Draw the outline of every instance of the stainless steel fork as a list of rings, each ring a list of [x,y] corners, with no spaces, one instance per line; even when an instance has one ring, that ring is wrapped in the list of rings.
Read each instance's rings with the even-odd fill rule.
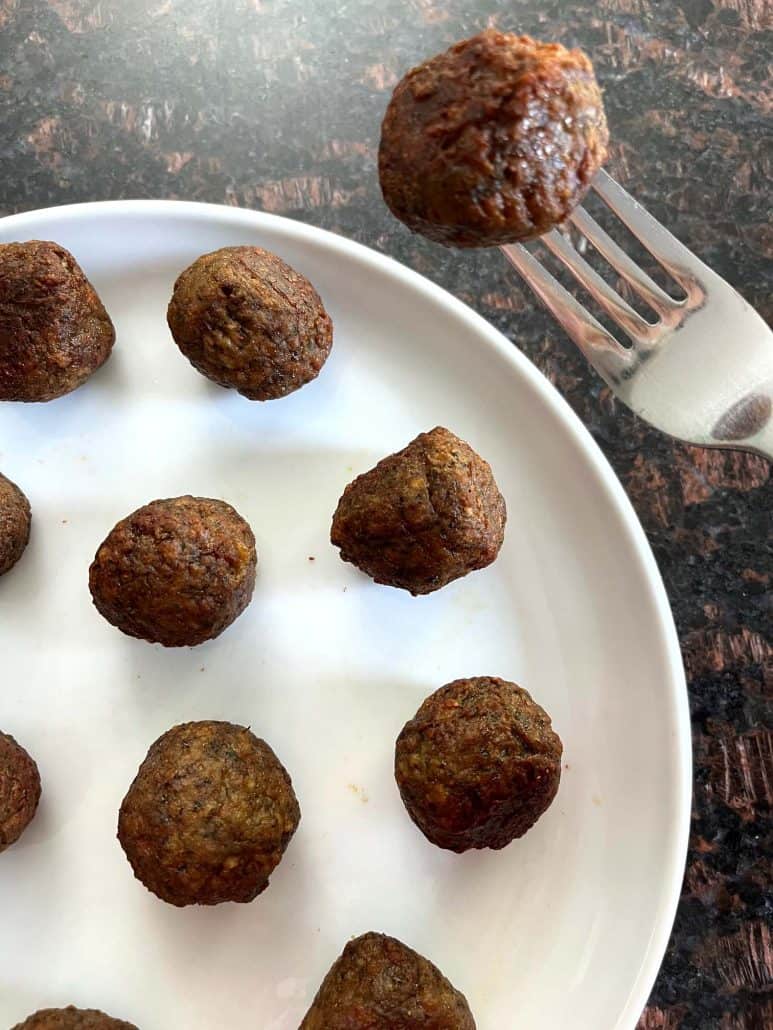
[[[763,320],[733,288],[698,259],[603,170],[594,179],[593,190],[684,291],[684,299],[675,300],[659,287],[581,206],[569,218],[573,226],[652,310],[652,320],[643,317],[594,270],[567,238],[555,229],[539,239],[631,341],[627,347],[608,331],[558,281],[527,248],[517,243],[500,249],[619,398],[638,415],[664,433],[701,446],[749,450],[773,459],[773,334]]]

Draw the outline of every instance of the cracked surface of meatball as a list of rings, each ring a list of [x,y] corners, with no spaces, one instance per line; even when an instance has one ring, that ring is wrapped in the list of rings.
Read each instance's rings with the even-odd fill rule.
[[[0,732],[0,854],[18,840],[35,815],[41,795],[41,783],[38,768],[35,762],[23,747],[10,735]]]
[[[232,388],[251,400],[269,400],[283,397],[316,378],[330,353],[333,337],[332,322],[311,282],[271,252],[253,246],[226,247],[200,257],[178,277],[168,311],[168,323],[175,342],[194,367],[205,376],[223,387]]]
[[[476,1025],[465,998],[446,978],[434,964],[395,938],[371,931],[349,942],[326,976],[299,1030],[432,1030],[475,1030]]]
[[[300,821],[300,809],[288,773],[267,743],[254,735],[248,728],[217,720],[179,724],[164,734],[151,746],[121,806],[117,835],[137,878],[157,897],[175,906],[220,904],[228,901],[248,903],[265,890]]]
[[[98,1010],[90,1009],[80,1009],[72,1006],[64,1008],[51,1008],[38,1011],[13,1028],[13,1030],[137,1030],[136,1026],[125,1021],[113,1018]]]
[[[16,484],[0,474],[0,576],[9,571],[20,560],[29,540],[31,525],[31,511],[28,499]]]
[[[214,499],[186,496],[150,502],[118,523],[98,549],[89,574],[89,585],[95,606],[105,619],[128,635],[167,646],[192,646],[217,637],[245,610],[253,595],[257,563],[255,539],[249,524],[227,503]]]
[[[421,434],[402,450],[387,457],[347,486],[337,506],[332,525],[331,542],[340,549],[342,559],[357,566],[379,583],[402,588],[416,595],[429,593],[470,572],[488,566],[497,557],[504,538],[506,508],[489,465],[469,445],[441,426]]]
[[[440,847],[459,853],[474,848],[500,849],[527,832],[551,804],[557,792],[561,773],[562,744],[546,712],[518,685],[492,676],[455,680],[429,696],[399,734],[395,752],[395,777],[408,814],[429,840]]]
[[[581,51],[489,29],[414,67],[397,85],[383,121],[379,157],[379,176],[385,201],[395,215],[410,228],[440,243],[460,247],[494,246],[536,237],[564,221],[584,196],[607,155],[608,133],[601,95],[590,60]]]
[[[115,338],[114,327],[99,297],[72,254],[56,243],[45,241],[0,244],[0,400],[36,402],[53,400],[72,391],[84,383],[109,357]]]

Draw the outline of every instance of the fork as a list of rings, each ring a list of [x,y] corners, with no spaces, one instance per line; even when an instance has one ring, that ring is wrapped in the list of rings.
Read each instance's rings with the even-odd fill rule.
[[[668,435],[699,446],[748,450],[773,460],[773,334],[761,317],[732,287],[698,259],[602,169],[593,180],[592,189],[685,293],[683,299],[674,299],[661,289],[581,206],[568,217],[572,226],[652,310],[652,320],[641,315],[599,274],[557,228],[539,240],[570,273],[630,341],[628,347],[611,333],[521,244],[503,246],[501,250],[611,389],[634,413]]]

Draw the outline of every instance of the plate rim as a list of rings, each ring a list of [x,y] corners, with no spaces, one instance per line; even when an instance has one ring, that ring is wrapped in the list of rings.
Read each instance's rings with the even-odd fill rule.
[[[580,448],[607,500],[616,513],[642,577],[651,603],[669,675],[669,687],[675,730],[677,772],[671,832],[673,842],[663,880],[664,895],[630,992],[611,1030],[634,1030],[644,1009],[660,969],[671,934],[680,897],[687,857],[692,807],[692,743],[687,684],[679,640],[665,586],[641,522],[618,477],[584,423],[555,386],[501,331],[449,291],[393,258],[359,242],[293,218],[231,205],[184,200],[139,198],[80,202],[35,209],[0,216],[0,228],[5,232],[17,228],[28,234],[38,224],[52,217],[69,222],[88,216],[133,218],[151,216],[224,221],[254,229],[263,227],[304,244],[319,246],[361,263],[378,276],[388,276],[437,304],[481,338],[522,378],[554,416],[566,435]]]

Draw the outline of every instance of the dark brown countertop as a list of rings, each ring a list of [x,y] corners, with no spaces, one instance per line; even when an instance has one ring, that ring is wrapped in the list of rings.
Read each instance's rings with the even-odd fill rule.
[[[625,486],[651,541],[673,606],[689,680],[695,751],[695,800],[691,843],[682,901],[665,963],[640,1026],[649,1030],[762,1030],[773,1025],[771,918],[771,801],[773,782],[770,514],[773,500],[769,466],[763,459],[738,453],[705,451],[669,441],[620,408],[569,343],[523,292],[497,252],[453,253],[410,235],[382,206],[374,167],[379,126],[391,87],[408,66],[488,24],[584,46],[592,55],[605,92],[614,149],[610,171],[770,320],[773,256],[770,193],[773,126],[767,63],[773,50],[773,14],[768,0],[544,0],[336,0],[0,0],[0,214],[79,201],[125,197],[174,197],[240,205],[289,215],[352,237],[395,257],[452,290],[509,336],[557,386],[592,432]]]

